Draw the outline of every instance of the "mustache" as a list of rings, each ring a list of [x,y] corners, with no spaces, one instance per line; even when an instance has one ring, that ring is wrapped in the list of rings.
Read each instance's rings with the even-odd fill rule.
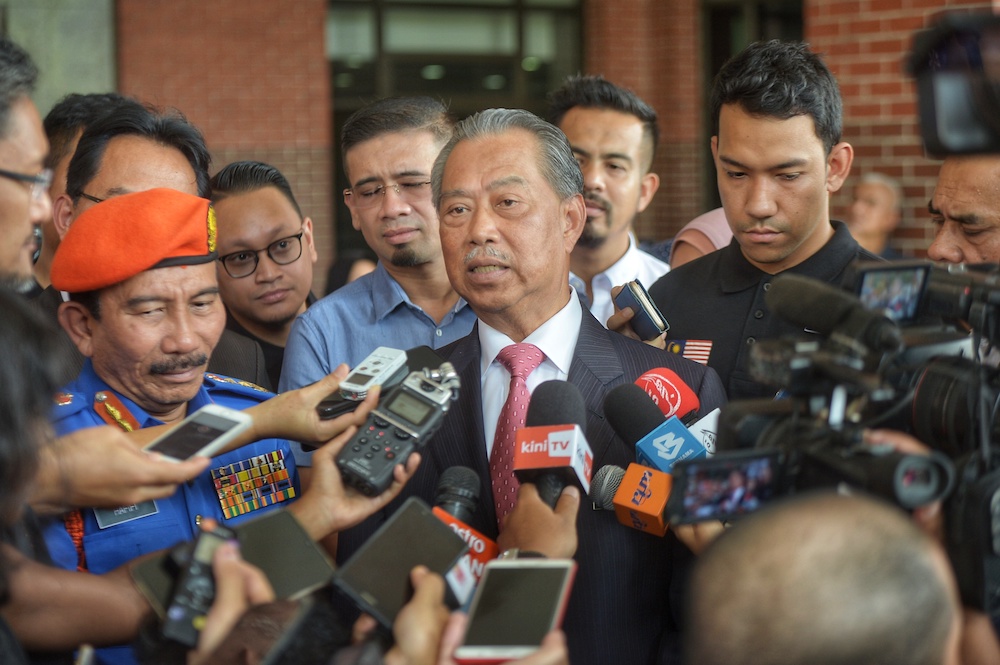
[[[510,256],[491,246],[480,247],[475,248],[465,255],[464,262],[468,263],[481,256],[484,256],[497,259],[502,262],[507,263],[510,261]]]
[[[190,355],[172,359],[152,364],[149,371],[153,374],[165,374],[197,367],[208,364],[208,356],[202,352]]]
[[[584,200],[596,203],[606,210],[610,210],[611,206],[610,202],[602,197],[592,192],[584,192]]]

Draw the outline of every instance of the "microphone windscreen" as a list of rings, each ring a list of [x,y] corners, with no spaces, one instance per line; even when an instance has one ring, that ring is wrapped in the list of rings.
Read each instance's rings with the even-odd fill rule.
[[[577,425],[586,432],[586,408],[581,394],[575,386],[566,381],[556,380],[550,380],[539,384],[532,393],[527,411],[525,426],[530,427],[557,425]]]
[[[439,478],[435,495],[435,504],[462,521],[467,522],[475,514],[476,506],[480,496],[481,486],[479,475],[470,468],[462,466],[453,466],[445,470]]]
[[[600,507],[606,510],[614,510],[613,499],[621,484],[625,474],[625,470],[618,466],[608,465],[599,469],[595,474],[591,482],[589,495],[592,501]]]
[[[854,311],[861,303],[852,295],[821,281],[793,274],[781,274],[772,280],[770,289],[765,293],[765,302],[777,315],[793,324],[811,329],[823,335],[828,335]]]
[[[633,446],[654,429],[664,423],[664,414],[643,389],[629,382],[615,387],[606,394],[603,406],[605,415],[610,425],[622,440]]]

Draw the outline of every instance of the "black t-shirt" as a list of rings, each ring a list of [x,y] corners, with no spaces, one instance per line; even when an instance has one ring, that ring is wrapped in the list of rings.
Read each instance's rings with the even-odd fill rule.
[[[265,361],[265,367],[270,383],[270,388],[276,392],[278,387],[283,364],[284,347],[272,344],[254,335],[243,327],[227,310],[227,319],[226,328],[234,332],[256,341],[262,349]],[[306,302],[307,307],[316,302],[316,297],[310,292]]]

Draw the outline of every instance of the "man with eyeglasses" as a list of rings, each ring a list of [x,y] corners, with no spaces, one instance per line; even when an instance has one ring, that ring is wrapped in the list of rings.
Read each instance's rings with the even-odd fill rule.
[[[469,333],[477,317],[452,288],[443,261],[438,230],[438,215],[431,199],[430,176],[435,158],[453,133],[454,124],[442,103],[427,97],[381,99],[351,115],[341,132],[345,172],[352,186],[343,192],[354,226],[379,258],[376,270],[324,297],[294,322],[286,349],[280,391],[298,388],[318,380],[344,362],[353,367],[379,346],[407,349],[422,345],[437,349]]]
[[[274,166],[254,161],[240,161],[227,165],[211,179],[212,196],[218,223],[218,261],[217,270],[220,292],[227,311],[227,328],[255,340],[263,350],[268,374],[272,386],[277,386],[280,378],[285,348],[293,321],[316,299],[310,291],[317,254],[314,243],[312,221],[303,215],[286,178]]]
[[[52,179],[52,171],[43,167],[49,148],[39,114],[29,95],[37,78],[37,69],[26,52],[6,39],[0,42],[0,67],[5,73],[0,79],[0,239],[0,284],[22,291],[33,286],[32,257],[38,246],[34,233],[35,228],[51,216],[51,203],[47,191]]]

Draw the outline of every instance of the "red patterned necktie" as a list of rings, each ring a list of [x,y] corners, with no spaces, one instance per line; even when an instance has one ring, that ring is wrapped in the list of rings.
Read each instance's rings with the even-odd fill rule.
[[[510,373],[511,377],[509,393],[500,413],[490,458],[490,472],[498,522],[498,526],[502,526],[502,520],[513,508],[519,484],[513,473],[513,462],[516,431],[525,425],[527,409],[530,397],[526,382],[527,376],[540,365],[545,356],[539,348],[531,344],[521,343],[504,347],[496,358]]]

